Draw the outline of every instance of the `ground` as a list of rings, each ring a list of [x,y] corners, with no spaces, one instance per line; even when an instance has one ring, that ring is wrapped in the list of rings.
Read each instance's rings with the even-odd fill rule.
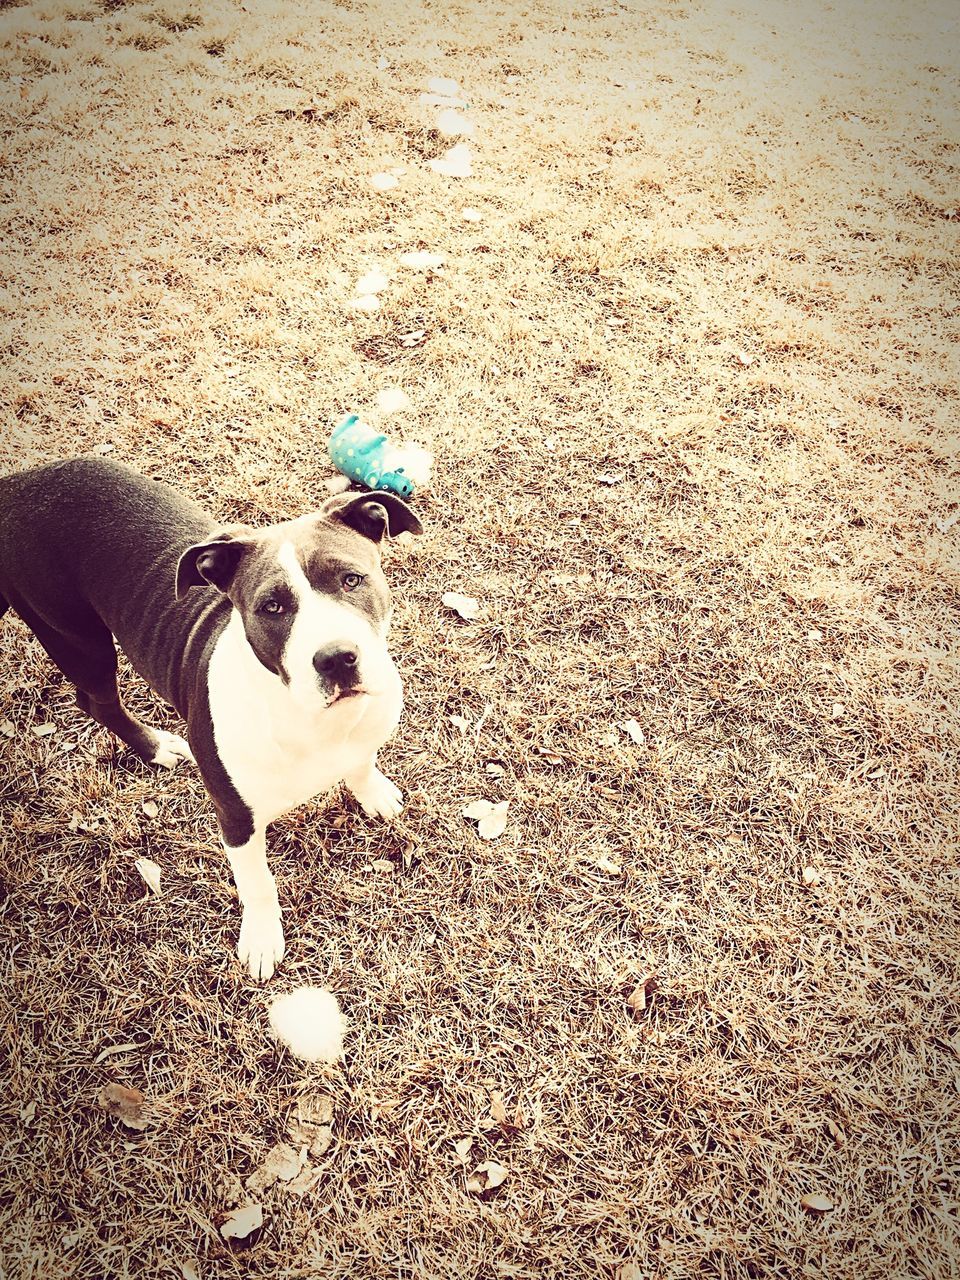
[[[123,1277],[597,1277],[946,1277],[958,1275],[958,675],[957,299],[960,184],[953,5],[489,4],[36,3],[0,12],[4,183],[0,464],[5,469],[97,448],[175,483],[226,519],[263,523],[307,510],[325,498],[330,425],[351,410],[436,452],[434,483],[415,502],[428,532],[387,554],[407,712],[383,764],[407,794],[404,814],[389,825],[366,818],[346,795],[323,798],[274,825],[270,840],[290,945],[273,982],[255,985],[235,961],[240,913],[196,771],[155,772],[80,715],[70,689],[16,618],[0,622],[3,735],[4,1269],[11,1280]],[[299,1065],[269,1034],[269,998],[308,981],[334,990],[350,1024],[342,1066]],[[307,1190],[237,1191],[287,1131],[297,1103],[332,1113],[332,1144],[310,1162]],[[454,143],[420,95],[433,75],[460,82],[474,176],[451,178],[428,166]],[[149,1124],[130,1131],[96,1102],[110,1082],[143,1090]],[[264,1227],[230,1245],[218,1229],[237,1198],[263,1204]],[[510,802],[503,835],[483,841],[462,808],[479,799]],[[390,277],[377,312],[355,308],[355,280],[377,267]],[[171,731],[177,718],[126,672],[130,704]],[[479,617],[465,622],[440,602],[450,589],[478,598]],[[161,867],[161,895],[151,895],[133,864],[144,855]],[[412,403],[385,420],[375,397],[394,386]],[[417,249],[444,256],[438,271],[402,264]],[[507,1173],[497,1188],[477,1168],[492,1160]]]

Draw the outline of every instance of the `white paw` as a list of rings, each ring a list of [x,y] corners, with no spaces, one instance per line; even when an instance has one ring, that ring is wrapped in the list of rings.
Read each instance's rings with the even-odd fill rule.
[[[394,818],[401,812],[403,805],[403,795],[399,788],[389,779],[377,770],[375,770],[367,786],[360,792],[353,792],[364,811],[369,816],[384,818],[388,820]]]
[[[285,942],[279,910],[246,908],[243,913],[238,946],[238,959],[247,968],[253,980],[266,981],[272,977],[285,952]]]
[[[150,762],[165,768],[172,769],[182,760],[194,761],[194,757],[186,740],[181,736],[156,729],[157,743],[156,751]]]

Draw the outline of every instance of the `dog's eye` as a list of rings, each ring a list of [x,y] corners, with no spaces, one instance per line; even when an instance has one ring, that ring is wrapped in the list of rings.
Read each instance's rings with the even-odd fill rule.
[[[355,590],[361,585],[364,580],[364,575],[354,572],[350,572],[343,575],[342,580],[342,585],[346,591],[351,592]]]
[[[259,606],[259,612],[273,616],[282,615],[285,611],[284,607],[277,599],[271,598]]]

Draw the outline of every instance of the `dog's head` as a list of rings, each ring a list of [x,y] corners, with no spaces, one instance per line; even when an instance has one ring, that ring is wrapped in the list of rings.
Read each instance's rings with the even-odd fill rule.
[[[344,494],[328,500],[318,512],[260,530],[244,526],[225,529],[209,541],[189,547],[180,558],[175,581],[178,598],[195,586],[212,587],[226,594],[241,617],[247,641],[261,664],[284,683],[298,702],[320,708],[358,695],[382,693],[392,665],[385,641],[391,613],[389,589],[381,569],[380,546],[384,536],[422,531],[419,520],[404,502],[390,493]]]

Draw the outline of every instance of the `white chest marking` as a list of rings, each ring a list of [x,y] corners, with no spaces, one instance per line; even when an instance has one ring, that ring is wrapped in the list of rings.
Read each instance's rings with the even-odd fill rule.
[[[329,708],[315,693],[304,701],[298,697],[293,681],[288,685],[261,664],[247,641],[240,614],[235,611],[212,651],[208,671],[209,699],[214,739],[220,760],[241,798],[251,809],[258,828],[336,784],[346,776],[361,771],[396,728],[402,708],[402,687],[391,659],[378,665],[382,681],[375,695],[339,701]]]

